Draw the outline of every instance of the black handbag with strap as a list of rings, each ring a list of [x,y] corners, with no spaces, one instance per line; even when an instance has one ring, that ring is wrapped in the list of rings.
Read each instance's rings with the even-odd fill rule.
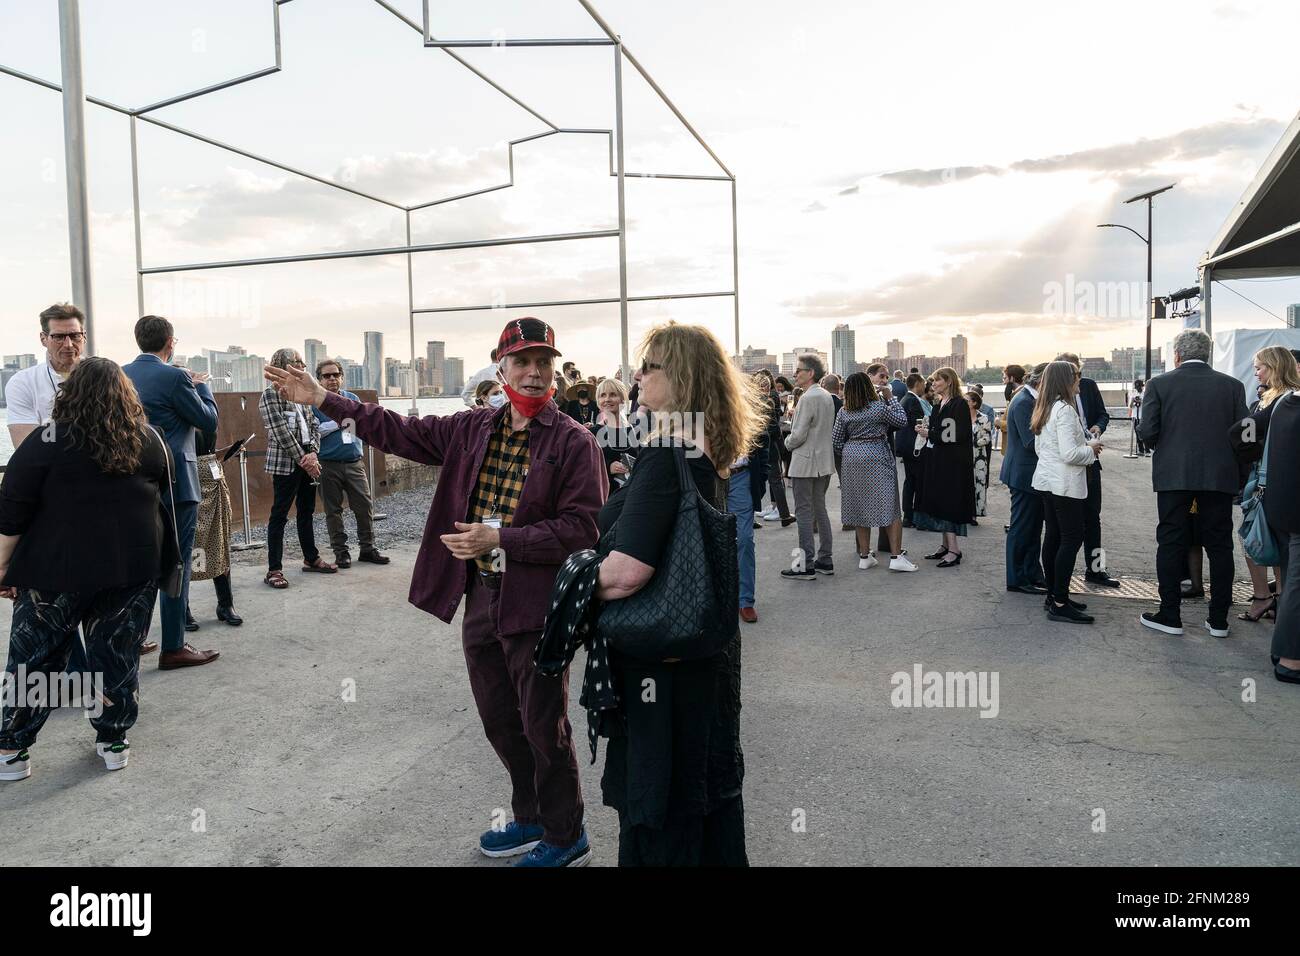
[[[739,597],[739,578],[735,515],[718,511],[698,493],[683,447],[673,447],[681,492],[675,523],[661,559],[650,582],[632,596],[604,603],[597,626],[610,647],[621,653],[645,661],[701,659],[719,653],[736,634]],[[618,521],[601,540],[598,552],[603,556],[617,549]]]

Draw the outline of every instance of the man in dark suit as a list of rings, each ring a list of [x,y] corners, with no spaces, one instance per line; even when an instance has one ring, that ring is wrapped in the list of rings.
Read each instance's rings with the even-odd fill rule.
[[[1007,591],[1041,595],[1047,593],[1040,556],[1044,520],[1042,495],[1031,486],[1037,460],[1031,421],[1038,394],[1037,389],[1046,364],[1039,364],[1025,379],[1025,384],[1014,393],[1006,410],[1006,437],[999,479],[1009,488],[1011,500],[1011,518],[1005,546]]]
[[[1145,389],[1139,430],[1144,443],[1153,449],[1152,478],[1158,505],[1157,568],[1160,596],[1160,610],[1142,614],[1141,623],[1162,633],[1181,634],[1181,583],[1187,568],[1192,505],[1196,507],[1205,551],[1210,558],[1211,594],[1207,628],[1214,637],[1226,637],[1234,573],[1232,500],[1242,487],[1242,472],[1229,440],[1229,428],[1247,416],[1244,386],[1239,380],[1209,368],[1212,342],[1208,334],[1194,328],[1180,333],[1174,341],[1175,370],[1152,378]]]
[[[1093,584],[1118,588],[1120,582],[1107,573],[1105,554],[1101,544],[1101,510],[1102,504],[1100,459],[1087,467],[1087,484],[1088,496],[1085,503],[1084,516],[1085,579]],[[1092,437],[1100,437],[1108,427],[1110,419],[1096,381],[1086,377],[1080,377],[1076,405],[1085,429]],[[1070,362],[1081,369],[1080,357],[1073,353],[1061,353],[1056,360]]]
[[[924,389],[925,378],[916,373],[908,376],[901,402],[908,421],[908,425],[893,432],[895,455],[903,462],[904,480],[902,490],[902,514],[903,528],[914,528],[913,519],[919,472],[919,461],[914,454],[916,435],[913,426],[926,417],[919,396]]]
[[[183,640],[197,511],[201,496],[197,470],[196,431],[215,432],[217,428],[217,407],[206,376],[170,365],[176,342],[172,325],[165,317],[143,316],[135,325],[135,337],[142,354],[122,369],[134,384],[149,421],[171,448],[175,464],[174,487],[163,503],[174,518],[184,571],[180,597],[159,596],[162,624],[162,646],[158,669],[169,669],[206,664],[220,655],[215,650],[199,651]]]

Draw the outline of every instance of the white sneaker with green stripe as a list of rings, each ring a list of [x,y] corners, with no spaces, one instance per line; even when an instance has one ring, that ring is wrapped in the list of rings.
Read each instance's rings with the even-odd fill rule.
[[[0,781],[13,781],[25,779],[31,775],[29,752],[25,749],[21,749],[16,754],[0,755]]]
[[[119,770],[127,766],[129,758],[129,742],[125,739],[118,742],[105,743],[101,742],[96,743],[96,753],[104,760],[106,767],[109,771]]]

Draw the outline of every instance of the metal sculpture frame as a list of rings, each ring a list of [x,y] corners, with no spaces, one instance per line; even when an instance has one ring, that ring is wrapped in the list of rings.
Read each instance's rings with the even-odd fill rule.
[[[526,308],[530,309],[618,303],[620,308],[621,359],[619,375],[629,377],[628,305],[632,302],[732,297],[735,355],[740,356],[739,285],[736,178],[588,0],[577,0],[604,36],[564,39],[511,38],[439,40],[430,33],[430,1],[422,0],[422,23],[416,23],[384,0],[373,1],[421,35],[424,46],[441,50],[512,102],[547,126],[548,130],[508,142],[508,182],[413,205],[405,205],[253,153],[148,115],[158,110],[276,73],[282,69],[280,7],[293,0],[271,0],[275,59],[274,65],[133,109],[88,95],[85,101],[129,117],[137,302],[140,314],[144,314],[144,277],[148,275],[375,256],[406,255],[408,320],[412,371],[415,364],[415,315]],[[406,245],[395,247],[154,266],[143,263],[137,131],[140,121],[403,212],[405,220]],[[421,244],[411,244],[411,212],[512,187],[514,183],[514,146],[559,134],[607,135],[609,142],[610,176],[617,178],[617,229]],[[625,182],[629,178],[729,182],[731,199],[733,288],[728,291],[629,295],[627,277],[627,229]],[[481,305],[415,307],[412,258],[415,253],[616,237],[618,241],[619,296]],[[611,46],[614,51],[615,128],[587,129],[558,126],[456,53],[456,48]],[[629,62],[722,171],[721,175],[628,172],[625,167],[623,80],[623,60]],[[63,70],[71,97],[81,90],[77,0],[61,0],[61,32],[65,47]],[[69,196],[76,190],[85,196],[84,154],[76,164],[70,146],[68,158]],[[75,285],[77,262],[89,263],[89,230],[82,230],[84,238],[69,234]],[[65,87],[0,64],[0,73],[61,93]],[[66,45],[75,42],[76,54],[70,68]],[[84,142],[78,131],[76,148],[84,151]]]

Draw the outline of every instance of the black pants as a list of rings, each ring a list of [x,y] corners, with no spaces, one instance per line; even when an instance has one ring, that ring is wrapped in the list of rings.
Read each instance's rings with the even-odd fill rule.
[[[1058,604],[1064,604],[1068,598],[1070,581],[1079,552],[1084,540],[1086,501],[1043,492],[1043,512],[1045,527],[1041,557],[1046,583],[1053,599]]]
[[[903,520],[908,523],[913,519],[918,483],[919,460],[910,453],[901,459],[904,472],[904,480],[902,488],[902,500],[901,507]]]
[[[290,475],[273,475],[274,498],[267,529],[268,571],[282,570],[283,538],[290,507],[296,507],[296,524],[299,541],[304,561],[311,565],[320,557],[314,540],[313,517],[317,489],[311,483],[311,478],[302,467],[295,465],[294,470]]]
[[[773,506],[777,508],[780,518],[784,519],[790,516],[789,506],[782,473],[782,461],[787,454],[784,449],[783,439],[778,433],[769,446],[768,453],[767,471],[769,491]]]
[[[1100,462],[1095,462],[1087,467],[1087,497],[1084,510],[1083,544],[1085,551],[1085,566],[1087,572],[1102,572],[1106,570],[1105,555],[1101,545],[1101,511],[1102,503]]]
[[[1281,591],[1271,645],[1271,653],[1276,656],[1291,659],[1300,659],[1300,532],[1282,532],[1272,529],[1280,545],[1282,561],[1279,580]]]
[[[54,706],[67,706],[70,701],[56,698],[51,680],[65,670],[72,647],[79,642],[78,627],[84,633],[88,658],[87,675],[100,675],[105,702],[90,719],[98,742],[122,741],[138,717],[138,678],[140,650],[148,631],[157,595],[156,584],[148,582],[136,585],[111,588],[91,593],[50,592],[20,589],[14,605],[6,669],[15,692],[12,706],[7,701],[0,716],[0,748],[21,750],[32,745]],[[33,675],[45,674],[47,691],[43,699],[35,701],[17,698],[18,683],[26,690]]]
[[[1180,615],[1181,583],[1186,576],[1192,519],[1191,506],[1196,501],[1202,539],[1201,544],[1209,558],[1211,593],[1209,608],[1209,621],[1218,624],[1226,622],[1231,601],[1234,576],[1232,498],[1228,493],[1199,491],[1168,491],[1157,493],[1158,515],[1156,562],[1161,611],[1176,617]]]

